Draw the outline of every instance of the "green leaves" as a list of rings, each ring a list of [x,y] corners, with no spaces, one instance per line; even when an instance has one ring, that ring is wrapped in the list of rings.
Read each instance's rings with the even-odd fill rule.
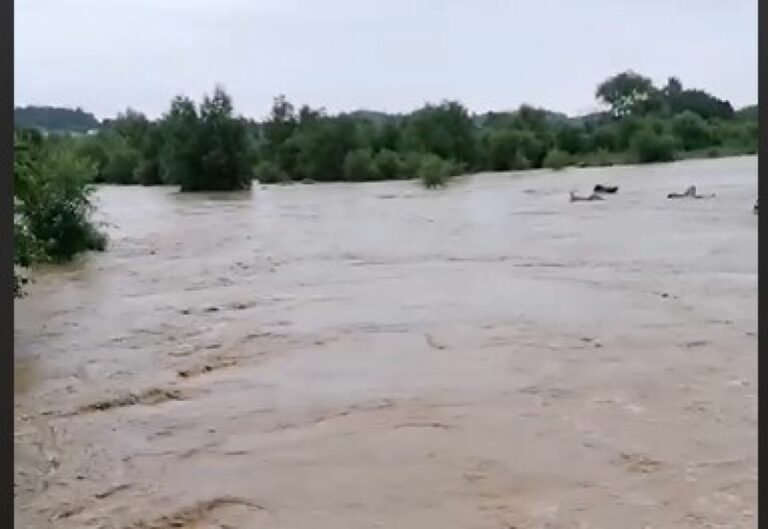
[[[92,191],[90,183],[96,170],[93,163],[77,154],[72,148],[45,141],[33,144],[24,142],[23,135],[17,135],[15,147],[14,174],[15,189],[14,194],[15,211],[14,220],[14,292],[17,297],[23,294],[22,287],[26,280],[23,269],[37,262],[50,261],[67,261],[82,251],[105,248],[106,239],[92,224],[90,217],[93,208],[90,198]]]

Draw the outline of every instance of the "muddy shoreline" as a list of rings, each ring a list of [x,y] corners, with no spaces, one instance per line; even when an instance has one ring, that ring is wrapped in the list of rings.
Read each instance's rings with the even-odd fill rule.
[[[339,527],[532,528],[756,527],[757,465],[757,219],[751,210],[757,191],[757,159],[749,157],[646,166],[484,175],[461,178],[445,190],[429,192],[412,182],[255,187],[250,193],[183,196],[168,189],[104,187],[98,193],[100,213],[110,225],[111,248],[64,267],[39,272],[27,298],[16,302],[15,494],[17,523],[26,527],[89,528]],[[569,191],[588,193],[596,182],[620,185],[619,193],[600,203],[568,203]],[[715,200],[669,201],[665,195],[693,184]]]

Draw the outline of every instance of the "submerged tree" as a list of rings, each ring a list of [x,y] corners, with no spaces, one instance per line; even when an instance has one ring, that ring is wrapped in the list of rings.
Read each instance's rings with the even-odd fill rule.
[[[205,96],[198,109],[189,98],[178,97],[173,100],[170,110],[164,118],[165,140],[161,157],[162,161],[163,180],[168,183],[180,184],[182,191],[223,190],[240,190],[250,187],[252,176],[248,153],[250,145],[245,121],[234,117],[231,97],[218,86],[212,96]]]

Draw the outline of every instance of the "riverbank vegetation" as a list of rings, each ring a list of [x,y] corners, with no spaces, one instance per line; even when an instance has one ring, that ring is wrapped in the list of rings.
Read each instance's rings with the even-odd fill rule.
[[[14,147],[14,296],[21,297],[27,279],[24,271],[33,264],[47,262],[59,263],[68,261],[81,252],[89,250],[103,250],[106,244],[106,238],[97,228],[90,217],[94,206],[91,201],[93,168],[89,161],[76,155],[71,149],[63,148],[56,142],[44,141],[40,134],[30,130],[16,132]]]
[[[153,121],[130,109],[103,123],[88,135],[59,137],[60,148],[70,150],[94,166],[93,181],[117,184],[174,184],[187,191],[248,188],[253,178],[263,183],[387,180],[417,178],[431,182],[464,172],[497,171],[659,162],[692,157],[712,157],[757,153],[757,114],[752,106],[735,112],[730,103],[698,89],[686,89],[678,79],[672,78],[660,89],[644,76],[628,71],[611,77],[597,86],[595,96],[608,110],[575,118],[526,105],[513,111],[472,114],[460,102],[450,101],[427,105],[409,114],[395,115],[366,111],[334,115],[308,106],[296,107],[283,96],[275,97],[270,114],[259,121],[235,115],[231,98],[219,87],[198,105],[186,97],[176,97],[162,118]]]

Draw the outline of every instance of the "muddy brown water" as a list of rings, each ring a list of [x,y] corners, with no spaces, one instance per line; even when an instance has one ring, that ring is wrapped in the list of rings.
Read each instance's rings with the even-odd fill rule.
[[[641,528],[756,527],[756,443],[757,217],[751,213],[757,190],[756,157],[649,166],[483,175],[461,178],[443,191],[425,191],[413,182],[255,187],[250,193],[183,195],[171,189],[104,187],[98,192],[99,213],[110,225],[111,246],[106,253],[89,255],[66,267],[38,271],[28,297],[16,303],[16,521],[23,527],[92,528],[514,528]],[[595,183],[620,185],[619,193],[600,203],[568,203],[569,190],[587,194]],[[671,201],[665,195],[693,184],[716,199]]]

